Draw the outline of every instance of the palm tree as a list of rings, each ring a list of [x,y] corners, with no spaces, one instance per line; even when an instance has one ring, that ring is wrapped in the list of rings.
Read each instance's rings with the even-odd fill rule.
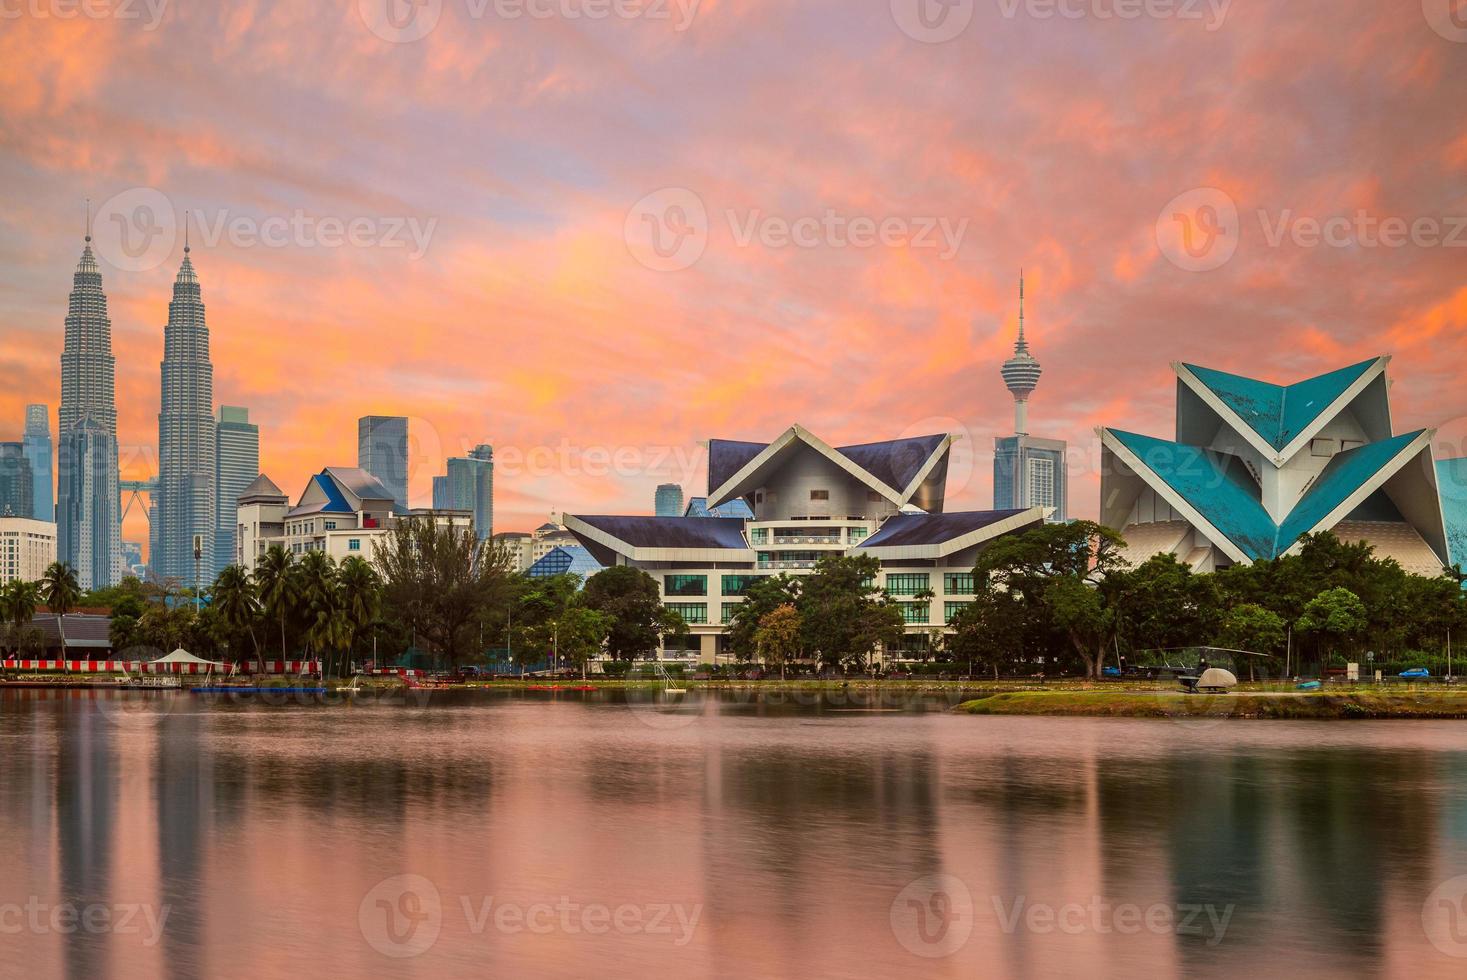
[[[12,581],[0,588],[0,620],[10,626],[10,637],[18,654],[20,643],[20,632],[32,619],[39,601],[39,589],[35,583],[21,581],[17,579]]]
[[[382,594],[382,582],[376,571],[360,556],[350,556],[339,566],[337,576],[348,635],[347,644],[348,653],[354,649],[357,638],[364,629],[377,619],[380,613]]]
[[[241,629],[248,629],[260,671],[264,672],[263,657],[254,629],[255,621],[261,610],[261,605],[253,584],[244,569],[237,565],[230,565],[221,571],[212,588],[213,604],[226,624],[236,633]]]
[[[304,556],[299,567],[301,599],[308,616],[307,642],[313,656],[326,660],[323,654],[331,652],[339,646],[346,627],[337,578],[337,567],[329,555],[322,551],[311,551]]]
[[[293,554],[279,544],[270,547],[262,557],[254,573],[257,595],[267,614],[279,621],[282,660],[289,658],[286,646],[286,618],[299,600]]]
[[[67,643],[64,633],[64,616],[74,609],[81,596],[81,591],[75,572],[67,563],[53,562],[46,570],[40,583],[40,593],[50,611],[56,615],[62,650],[62,663],[66,664]]]

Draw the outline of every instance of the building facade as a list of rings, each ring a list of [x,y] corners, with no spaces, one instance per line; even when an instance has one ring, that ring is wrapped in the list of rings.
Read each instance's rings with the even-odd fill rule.
[[[217,427],[213,403],[213,375],[210,357],[210,339],[199,283],[186,244],[183,262],[175,279],[164,336],[164,356],[161,366],[161,408],[159,416],[157,515],[157,552],[150,556],[150,563],[157,576],[188,583],[211,576],[215,562],[215,537],[217,529]]]
[[[262,554],[277,544],[298,557],[318,550],[339,562],[353,556],[371,561],[379,547],[389,538],[401,520],[433,520],[443,524],[468,529],[473,519],[469,512],[423,510],[402,512],[397,507],[389,489],[361,468],[329,467],[312,477],[293,506],[263,474],[239,501],[236,520],[241,565],[252,572]]]
[[[409,423],[406,417],[369,416],[358,419],[358,466],[387,488],[395,505],[404,511],[408,506],[408,441]]]
[[[941,630],[976,593],[972,572],[979,552],[994,538],[1034,527],[1049,516],[1044,508],[975,512],[945,512],[944,505],[951,436],[939,435],[834,448],[798,425],[768,444],[714,440],[709,447],[709,490],[705,504],[712,513],[731,501],[742,500],[753,516],[747,520],[713,517],[621,517],[566,515],[566,526],[601,566],[628,564],[642,569],[658,581],[664,604],[690,624],[690,643],[662,653],[710,662],[726,655],[725,632],[734,612],[757,579],[776,574],[808,574],[823,556],[868,555],[881,561],[878,582],[899,605],[913,645],[923,644],[931,630]]]
[[[654,514],[658,517],[679,517],[684,515],[684,494],[682,486],[678,484],[667,483],[657,486],[654,497]]]
[[[1291,385],[1277,385],[1188,364],[1176,364],[1176,440],[1165,440],[1110,428],[1099,429],[1102,447],[1101,521],[1126,537],[1129,561],[1137,564],[1156,554],[1172,554],[1198,572],[1276,558],[1296,551],[1306,534],[1330,530],[1345,542],[1369,542],[1380,557],[1395,559],[1406,570],[1432,577],[1463,556],[1451,543],[1464,540],[1463,515],[1455,504],[1461,461],[1435,461],[1430,429],[1397,434],[1392,429],[1387,368],[1390,358],[1383,356]]]
[[[57,492],[56,514],[58,559],[72,566],[84,590],[115,585],[123,575],[121,548],[121,503],[119,493],[115,367],[106,297],[88,234],[74,277],[69,299],[61,364],[61,401],[58,415]]]
[[[248,410],[242,407],[220,406],[216,422],[216,468],[215,485],[217,497],[216,512],[218,520],[215,536],[214,576],[236,560],[236,535],[237,501],[252,485],[260,473],[259,428],[249,422]]]
[[[30,461],[21,442],[0,442],[0,516],[34,518],[34,482]]]
[[[55,520],[55,491],[53,469],[53,453],[49,423],[49,408],[43,404],[26,405],[24,436],[22,440],[25,454],[31,468],[33,479],[33,516],[37,519],[50,522]]]
[[[488,445],[479,445],[465,458],[450,458],[446,463],[447,473],[443,478],[434,478],[433,508],[439,510],[465,511],[472,514],[476,531],[481,541],[493,537],[493,509],[494,471],[493,448]]]
[[[55,523],[29,518],[0,516],[0,584],[16,580],[33,582],[41,579],[50,565],[57,560],[57,531]]]
[[[994,509],[1025,509],[1036,506],[1051,509],[1054,521],[1068,520],[1068,489],[1067,446],[1064,441],[1030,436],[1029,401],[1042,376],[1042,367],[1030,350],[1025,331],[1024,280],[1021,272],[1019,284],[1019,324],[1014,356],[1002,364],[1001,375],[1014,400],[1015,408],[1014,435],[996,437],[994,463]]]

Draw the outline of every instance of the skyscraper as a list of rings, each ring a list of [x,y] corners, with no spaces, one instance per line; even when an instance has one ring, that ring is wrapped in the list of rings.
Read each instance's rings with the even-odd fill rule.
[[[492,536],[493,518],[493,451],[490,445],[479,445],[465,458],[452,458],[447,461],[447,474],[442,485],[444,507],[438,507],[439,477],[434,479],[435,509],[471,511],[477,536],[482,540]]]
[[[404,417],[367,416],[359,419],[358,467],[366,471],[384,485],[393,495],[394,503],[400,508],[406,509],[408,505],[407,474],[408,439],[408,419]]]
[[[655,492],[655,517],[682,517],[684,512],[684,495],[682,485],[669,483],[658,486]]]
[[[53,470],[52,462],[53,454],[49,425],[49,408],[43,404],[34,404],[26,406],[25,425],[23,443],[25,455],[30,464],[33,478],[33,508],[35,518],[44,521],[55,521]]]
[[[30,463],[20,442],[0,442],[0,516],[6,516],[29,519],[34,517],[34,483]]]
[[[61,365],[57,505],[58,559],[72,566],[83,589],[115,585],[122,575],[115,392],[115,360],[112,351],[106,298],[88,234],[69,298]]]
[[[217,495],[216,511],[217,523],[213,572],[215,576],[236,560],[236,520],[238,499],[259,476],[259,428],[249,422],[248,409],[234,406],[219,406],[217,422],[216,476],[215,484]]]
[[[164,356],[161,366],[161,410],[159,415],[158,552],[149,562],[157,575],[192,584],[195,577],[195,541],[200,545],[202,557],[197,570],[201,583],[211,570],[215,558],[217,425],[214,418],[209,336],[199,284],[186,243],[184,259],[175,280],[164,337]]]
[[[1015,435],[995,439],[994,480],[994,506],[996,510],[1023,509],[1038,506],[1055,508],[1051,521],[1067,520],[1068,489],[1066,447],[1065,441],[1032,437],[1029,433],[1028,403],[1042,375],[1042,367],[1030,351],[1025,332],[1024,279],[1021,271],[1019,282],[1019,327],[1014,356],[1002,364],[1001,375],[1015,402]]]

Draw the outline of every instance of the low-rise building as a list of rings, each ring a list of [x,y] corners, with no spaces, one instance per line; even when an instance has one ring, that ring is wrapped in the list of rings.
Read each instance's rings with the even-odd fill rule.
[[[704,504],[711,514],[732,501],[743,501],[753,518],[565,516],[566,526],[600,565],[633,565],[657,579],[665,607],[677,611],[690,626],[690,638],[663,653],[712,663],[727,654],[725,630],[752,583],[779,573],[808,574],[823,556],[870,555],[881,562],[877,583],[899,602],[911,647],[919,647],[976,596],[972,571],[978,554],[994,538],[1041,525],[1050,512],[1044,507],[980,512],[944,512],[945,489],[952,436],[939,435],[835,448],[796,425],[770,444],[714,440],[709,446],[709,491]]]
[[[41,579],[49,566],[57,560],[57,527],[55,523],[24,517],[0,516],[0,584],[14,580],[33,581]]]

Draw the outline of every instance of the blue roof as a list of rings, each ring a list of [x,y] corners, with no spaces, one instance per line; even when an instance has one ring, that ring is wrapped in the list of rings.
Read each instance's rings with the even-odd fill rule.
[[[938,433],[934,435],[844,447],[840,447],[836,450],[889,487],[899,491],[904,490],[947,437]]]
[[[531,578],[546,578],[564,574],[577,574],[584,580],[604,569],[585,547],[570,545],[556,547],[533,564],[526,574]]]
[[[749,546],[744,539],[742,522],[718,518],[701,518],[697,517],[665,518],[633,516],[576,516],[583,522],[633,547],[672,549],[728,549],[747,550]]]
[[[1261,502],[1257,485],[1239,458],[1201,448],[1112,429],[1108,430],[1151,471],[1252,560],[1273,559],[1287,552],[1303,535],[1311,532],[1364,484],[1395,460],[1423,432],[1417,431],[1336,454],[1280,526],[1273,521]]]
[[[1285,551],[1303,535],[1311,531],[1353,493],[1395,459],[1408,445],[1423,433],[1417,431],[1342,452],[1333,457],[1283,523],[1278,533],[1279,551]]]
[[[1312,423],[1379,360],[1373,359],[1288,386],[1281,386],[1189,364],[1185,366],[1215,395],[1276,450],[1282,450]]]
[[[709,492],[711,493],[723,485],[759,454],[767,448],[769,444],[724,440],[711,440],[709,444]]]
[[[1455,458],[1437,461],[1437,478],[1446,531],[1450,563],[1467,567],[1467,458]]]
[[[976,512],[954,512],[939,514],[898,514],[887,519],[878,532],[862,542],[859,548],[894,547],[940,544],[1023,513],[1023,510],[999,510]]]
[[[350,514],[355,512],[340,491],[337,485],[326,471],[311,477],[311,483],[321,490],[327,499],[322,503],[293,508],[287,516],[301,516],[314,513],[337,513]]]

